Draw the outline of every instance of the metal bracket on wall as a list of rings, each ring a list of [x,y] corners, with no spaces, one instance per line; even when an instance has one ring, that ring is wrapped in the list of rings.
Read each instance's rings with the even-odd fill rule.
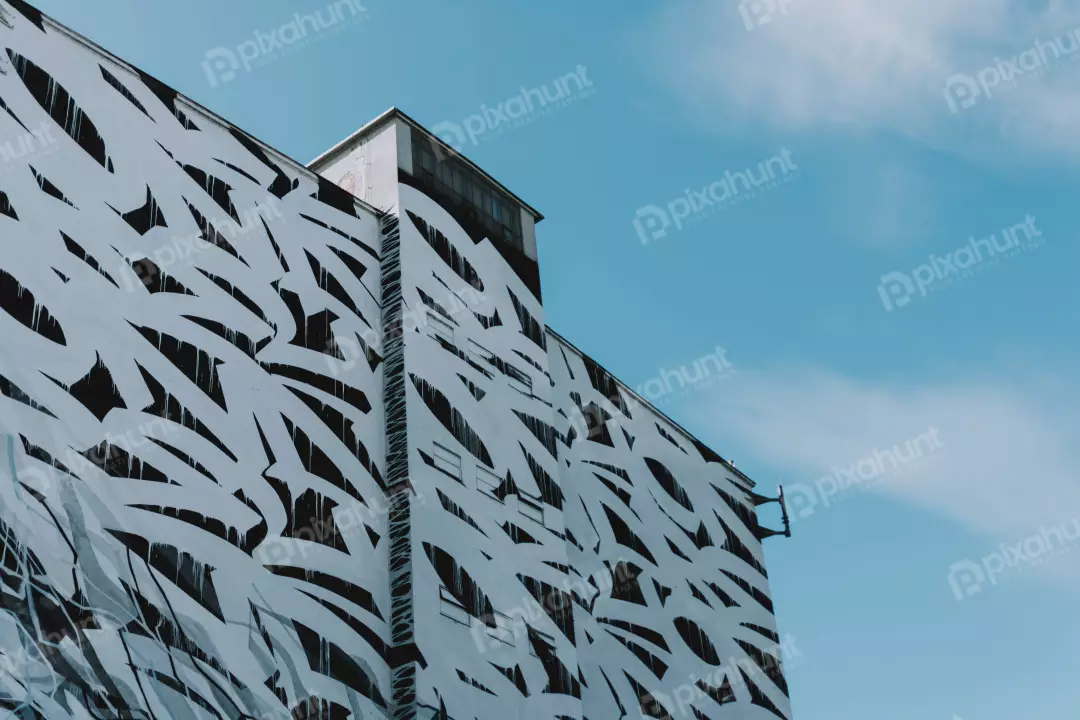
[[[784,530],[775,530],[759,526],[754,533],[760,541],[770,537],[778,536],[791,537],[790,519],[787,511],[786,502],[782,486],[778,486],[778,497],[771,498],[753,493],[748,493],[751,500],[756,506],[776,502],[780,504],[782,512],[782,519],[784,526]]]

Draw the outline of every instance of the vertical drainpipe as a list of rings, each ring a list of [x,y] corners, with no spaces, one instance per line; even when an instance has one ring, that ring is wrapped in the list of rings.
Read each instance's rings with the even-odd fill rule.
[[[386,462],[389,515],[389,576],[391,592],[390,647],[388,660],[391,670],[393,716],[395,720],[413,720],[416,716],[416,662],[423,662],[415,643],[411,546],[411,484],[409,480],[403,321],[402,276],[399,216],[393,212],[381,216],[381,243],[384,361],[384,403],[386,418],[387,458]]]

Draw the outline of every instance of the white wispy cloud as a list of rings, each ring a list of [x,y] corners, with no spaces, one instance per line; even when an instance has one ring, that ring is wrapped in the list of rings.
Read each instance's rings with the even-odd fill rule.
[[[1015,88],[994,88],[993,97],[955,114],[945,98],[946,82],[957,74],[971,75],[1034,46],[1039,41],[1050,42],[1080,28],[1080,4],[1075,0],[911,0],[786,0],[786,14],[775,13],[773,22],[748,30],[738,0],[676,0],[655,13],[641,33],[649,38],[648,66],[700,116],[755,126],[765,123],[781,129],[817,129],[888,128],[920,139],[936,147],[992,149],[991,140],[1051,152],[1080,153],[1080,138],[1073,128],[1080,109],[1080,52],[1044,64],[1043,70],[1018,77]]]
[[[889,384],[854,380],[826,371],[804,369],[740,373],[739,382],[717,387],[714,393],[691,398],[684,410],[694,427],[708,428],[707,435],[727,453],[738,457],[737,447],[753,456],[754,468],[740,463],[753,476],[763,469],[782,472],[800,482],[811,482],[871,453],[900,445],[934,427],[945,450],[897,479],[875,484],[871,490],[958,522],[968,530],[993,540],[1023,537],[1045,525],[1057,525],[1080,514],[1080,425],[1075,408],[1057,404],[1051,394],[991,379],[925,384]]]

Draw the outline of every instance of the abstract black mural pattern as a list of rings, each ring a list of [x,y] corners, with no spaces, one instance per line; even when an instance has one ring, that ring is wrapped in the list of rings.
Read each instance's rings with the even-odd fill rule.
[[[750,484],[722,460],[639,400],[600,367],[550,331],[537,338],[535,323],[543,321],[540,303],[487,239],[467,232],[450,210],[405,182],[400,191],[403,303],[418,327],[404,334],[411,491],[433,500],[411,510],[410,614],[417,657],[408,674],[418,707],[402,711],[401,718],[570,718],[673,717],[770,719],[791,717]]]
[[[759,527],[754,510],[755,495],[748,483],[710,450],[691,438],[613,379],[603,368],[552,334],[548,341],[557,402],[558,434],[569,442],[560,448],[562,485],[566,494],[569,564],[573,572],[587,578],[603,577],[620,564],[622,582],[609,583],[612,591],[596,592],[574,604],[575,625],[580,629],[578,654],[588,686],[584,691],[585,714],[591,717],[632,717],[759,718],[766,720],[791,717],[787,688],[780,664],[780,644],[764,569]]]
[[[414,670],[417,709],[400,717],[442,718],[581,717],[581,688],[569,605],[556,613],[528,612],[539,594],[562,584],[567,558],[554,436],[542,436],[553,415],[546,351],[530,338],[514,310],[517,303],[540,319],[542,307],[487,237],[467,233],[453,215],[419,190],[404,183],[400,187],[403,302],[418,326],[405,336],[410,477],[416,493],[427,499],[411,511],[411,592],[418,658]]]
[[[334,374],[335,338],[366,333],[380,321],[379,227],[375,216],[342,191],[193,107],[161,84],[74,41],[22,2],[3,7],[12,27],[0,26],[0,52],[10,64],[0,79],[0,399],[0,716],[24,718],[383,718],[389,706],[389,598],[381,367],[366,362]]]
[[[433,720],[680,718],[739,720],[791,719],[761,545],[752,484],[545,326],[536,262],[506,243],[493,243],[471,218],[412,179],[401,147],[401,175],[363,174],[391,204],[379,211],[187,101],[159,82],[78,40],[21,1],[1,0],[0,50],[8,63],[0,77],[0,477],[0,716],[65,720],[121,718],[291,718]]]

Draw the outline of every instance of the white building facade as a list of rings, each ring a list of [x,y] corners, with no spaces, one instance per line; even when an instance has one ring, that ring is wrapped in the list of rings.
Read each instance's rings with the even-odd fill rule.
[[[449,719],[792,718],[769,588],[754,508],[764,501],[751,481],[545,325],[537,253],[539,213],[402,113],[390,110],[308,166],[298,164],[20,2],[1,0],[0,49],[9,63],[0,79],[0,504],[0,711],[21,718],[444,718]]]

